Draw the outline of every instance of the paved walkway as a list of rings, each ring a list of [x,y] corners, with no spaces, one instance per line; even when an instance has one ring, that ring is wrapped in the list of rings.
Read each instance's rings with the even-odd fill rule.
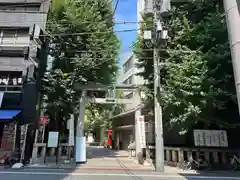
[[[68,164],[60,163],[60,165],[56,165],[55,161],[55,157],[50,158],[48,157],[46,162],[48,163],[44,164],[35,164],[29,165],[26,167],[35,168],[78,168],[82,169],[103,170],[133,170],[139,170],[154,171],[154,167],[150,164],[140,165],[136,162],[136,160],[129,158],[128,155],[129,155],[127,151],[117,151],[109,149],[104,148],[100,146],[87,146],[87,160],[86,164],[77,165],[73,164]]]
[[[82,164],[78,165],[74,164],[64,164],[64,162],[60,163],[56,166],[55,157],[50,158],[46,158],[49,159],[46,164],[32,164],[27,166],[27,168],[48,168],[53,169],[57,168],[66,169],[93,170],[102,171],[100,170],[115,171],[113,170],[126,171],[130,170],[135,171],[155,171],[155,169],[152,164],[147,163],[143,165],[138,164],[138,162],[134,159],[128,157],[128,154],[129,155],[127,151],[117,151],[109,149],[104,148],[100,146],[87,146],[87,160],[86,164]],[[183,171],[178,168],[175,167],[165,166],[165,172],[168,173],[183,173]],[[190,173],[197,173],[194,171],[187,171]]]

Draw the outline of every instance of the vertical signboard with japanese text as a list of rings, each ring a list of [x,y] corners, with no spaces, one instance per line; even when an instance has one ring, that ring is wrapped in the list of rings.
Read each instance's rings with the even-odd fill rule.
[[[145,129],[145,125],[144,116],[139,116],[137,119],[138,129],[140,141],[140,144],[141,148],[146,148],[146,140]]]

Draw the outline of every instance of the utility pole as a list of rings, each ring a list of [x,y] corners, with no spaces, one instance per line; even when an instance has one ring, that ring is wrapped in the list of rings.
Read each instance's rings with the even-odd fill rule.
[[[82,90],[82,94],[80,99],[79,108],[79,116],[77,121],[76,132],[76,148],[75,152],[76,158],[76,163],[86,163],[86,141],[84,133],[84,120],[85,114],[86,96],[86,91],[84,90]]]
[[[170,0],[154,0],[153,8],[154,18],[154,31],[153,33],[154,39],[153,38],[154,51],[154,98],[155,130],[155,147],[156,167],[156,171],[159,172],[164,172],[164,151],[163,132],[162,113],[162,109],[160,99],[161,86],[160,75],[160,55],[159,51],[161,47],[161,43],[165,42],[167,38],[167,30],[162,26],[164,25],[162,19],[163,19],[167,16],[170,9]]]
[[[240,0],[224,0],[224,6],[226,15],[226,19],[228,30],[229,42],[231,51],[232,61],[234,73],[235,82],[237,98],[238,102],[239,114],[240,112],[240,61],[239,63],[240,57],[240,11]]]
[[[155,36],[154,49],[154,54],[153,52],[154,58],[154,103],[155,131],[155,147],[156,167],[156,171],[159,172],[164,172],[164,149],[163,136],[162,117],[162,109],[161,105],[159,101],[161,81],[160,83],[160,73],[159,62],[160,58],[159,49],[159,45],[157,37],[158,32],[156,27],[158,22],[160,21],[157,13],[158,9],[155,1],[154,8],[154,21],[155,29],[154,27],[155,32],[153,33]]]

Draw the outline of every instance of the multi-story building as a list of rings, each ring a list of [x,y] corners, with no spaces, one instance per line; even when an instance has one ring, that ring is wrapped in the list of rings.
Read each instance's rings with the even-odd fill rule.
[[[27,0],[23,1],[15,0],[0,0],[0,101],[0,107],[5,108],[18,108],[23,109],[23,114],[27,115],[28,117],[26,121],[34,120],[34,114],[31,114],[32,110],[36,109],[36,100],[35,96],[36,92],[35,87],[37,83],[30,83],[29,81],[23,82],[25,81],[24,77],[28,76],[32,73],[34,73],[34,68],[38,66],[39,62],[37,58],[39,49],[36,46],[36,42],[30,37],[34,34],[39,34],[40,30],[45,28],[48,12],[50,4],[50,0]]]
[[[3,125],[6,123],[6,119],[10,119],[14,116],[18,116],[21,124],[29,124],[29,130],[34,126],[37,115],[37,103],[39,87],[39,69],[42,69],[43,65],[43,55],[48,54],[43,52],[45,48],[46,44],[43,40],[43,36],[39,36],[42,34],[46,24],[47,16],[50,4],[50,0],[0,0],[0,109],[0,140],[5,138],[3,134],[6,132],[13,132],[17,130],[16,125],[14,131],[10,127]],[[12,147],[15,152],[17,148],[20,141],[19,133],[15,133],[14,138],[9,138],[13,140],[6,145],[1,144],[0,150],[6,150],[6,147]],[[25,152],[26,154],[25,158],[29,158],[31,151],[31,140],[33,136],[32,131],[28,131],[28,136],[26,144],[27,144]],[[15,111],[11,111],[8,109],[15,109]],[[4,130],[6,126],[8,129]]]
[[[144,80],[143,77],[139,76],[138,73],[142,71],[137,66],[138,61],[134,55],[135,54],[130,54],[124,61],[122,67],[119,74],[118,80],[118,84],[127,85],[139,86],[144,84]],[[127,92],[124,92],[124,97],[122,98],[133,99],[133,103],[131,104],[126,104],[125,106],[125,110],[127,111],[136,108],[141,102],[141,100],[138,92],[136,91],[131,91]]]
[[[114,144],[121,149],[125,149],[129,146],[130,140],[135,140],[138,145],[139,140],[135,139],[140,135],[137,135],[135,123],[136,117],[143,115],[142,110],[141,94],[137,88],[135,91],[124,92],[122,99],[123,98],[132,99],[132,104],[124,104],[124,112],[114,117],[113,116],[115,127],[115,137],[116,143]],[[133,53],[128,57],[124,61],[117,80],[117,84],[124,85],[128,85],[139,86],[144,84],[144,78],[137,74],[143,70],[137,67],[138,60]],[[137,7],[138,11],[137,14],[137,18],[138,22],[142,22],[142,16],[145,14],[151,14],[153,11],[153,0],[137,0]],[[147,141],[152,143],[153,137],[152,131],[153,127],[152,123],[146,123],[147,126],[146,131],[146,138],[149,140]],[[138,23],[138,28],[140,28],[141,24],[142,23]],[[137,151],[139,153],[139,147]]]
[[[132,100],[130,104],[124,104],[124,112],[121,113],[113,117],[113,121],[116,128],[114,129],[115,135],[115,146],[120,149],[127,149],[128,145],[129,145],[130,141],[135,139],[135,113],[138,108],[141,104],[141,99],[140,94],[138,89],[132,90],[129,89],[129,91],[124,90],[124,91],[121,98]],[[119,73],[118,79],[117,80],[117,84],[121,85],[134,86],[132,87],[139,86],[143,84],[144,84],[144,79],[140,76],[137,74],[142,70],[137,67],[137,65],[138,61],[137,61],[136,57],[132,54],[126,58]]]

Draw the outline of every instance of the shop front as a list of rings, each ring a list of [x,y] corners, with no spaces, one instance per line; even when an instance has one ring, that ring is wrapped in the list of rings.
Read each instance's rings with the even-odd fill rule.
[[[21,117],[21,110],[11,109],[0,109],[0,157],[1,157],[7,154],[11,153],[15,151],[17,126],[17,122],[19,122]]]

